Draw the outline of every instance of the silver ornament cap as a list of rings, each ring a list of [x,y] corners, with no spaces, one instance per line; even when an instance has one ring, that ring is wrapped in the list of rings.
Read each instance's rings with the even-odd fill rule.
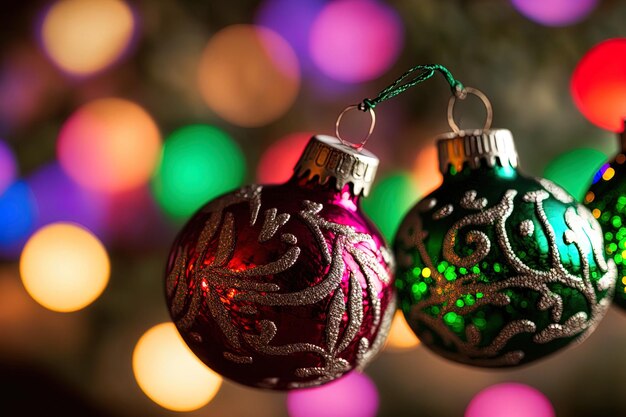
[[[478,130],[461,130],[457,132],[452,132],[439,136],[437,142],[440,171],[444,174],[448,172],[451,166],[455,168],[457,172],[462,170],[465,164],[474,169],[480,167],[482,163],[492,167],[499,163],[503,167],[518,168],[518,156],[511,131],[504,129],[480,129]]]
[[[294,170],[297,177],[305,177],[310,180],[314,180],[325,185],[330,179],[335,179],[336,188],[340,190],[347,184],[353,184],[353,194],[367,196],[372,186],[379,163],[379,159],[372,153],[364,149],[359,150],[351,146],[345,144],[338,138],[325,135],[316,135],[310,139]]]

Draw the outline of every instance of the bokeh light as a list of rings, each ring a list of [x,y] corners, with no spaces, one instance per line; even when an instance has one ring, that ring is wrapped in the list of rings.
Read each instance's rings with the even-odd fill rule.
[[[127,48],[132,40],[135,24],[133,12],[127,4],[120,0],[61,0],[54,3],[49,9],[43,19],[40,34],[43,47],[53,62],[66,72],[76,75],[88,75],[102,70],[118,60]]]
[[[420,193],[413,179],[409,173],[402,172],[398,172],[386,176],[377,181],[370,193],[370,195],[362,200],[362,206],[364,211],[378,227],[387,240],[391,242],[404,216],[420,197]]]
[[[439,169],[439,163],[437,147],[433,144],[419,150],[415,162],[413,172],[413,177],[421,194],[426,196],[439,187],[443,181],[443,177]]]
[[[287,406],[290,417],[374,417],[377,413],[379,401],[378,391],[375,385],[366,375],[353,371],[340,379],[316,388],[291,391],[287,394]]]
[[[615,38],[600,43],[593,47],[584,55],[575,68],[571,82],[571,91],[574,102],[583,115],[591,122],[602,128],[617,132],[624,131],[624,119],[626,119],[626,38]]]
[[[614,177],[615,171],[611,166],[611,164],[607,162],[607,163],[603,164],[593,176],[592,180],[592,184],[595,184],[601,180],[603,180],[608,181]]]
[[[60,133],[57,148],[58,157],[62,167],[73,180],[85,187],[101,191],[114,193],[136,188],[148,182],[158,161],[161,146],[160,133],[154,121],[142,107],[130,101],[114,98],[107,98],[93,101],[81,107],[65,122]]]
[[[468,406],[464,417],[555,417],[554,410],[548,399],[541,392],[536,389],[526,385],[518,383],[501,383],[487,388],[478,393],[471,401]]]
[[[0,195],[6,190],[9,185],[13,183],[16,177],[17,173],[17,164],[15,158],[11,149],[6,142],[0,140]]]
[[[179,218],[189,216],[209,200],[214,198],[241,185],[245,176],[245,160],[240,148],[227,134],[215,127],[204,125],[190,125],[176,131],[167,139],[163,148],[162,157],[153,181],[153,189],[157,202],[169,215]]]
[[[85,227],[101,238],[105,227],[104,220],[106,215],[107,195],[88,190],[80,186],[70,179],[62,169],[59,164],[55,162],[42,167],[29,176],[26,180],[32,191],[37,205],[37,216],[35,225],[37,229],[48,224],[62,221],[77,223]]]
[[[41,228],[29,239],[24,248],[20,260],[20,272],[23,284],[33,299],[50,310],[62,312],[70,312],[79,310],[90,304],[99,297],[106,287],[110,273],[110,264],[106,250],[97,238],[89,231],[75,224],[59,222]]]
[[[11,259],[18,256],[25,242],[34,229],[37,212],[35,200],[31,190],[25,182],[21,181],[17,181],[10,185],[0,196],[0,256]]]
[[[207,105],[221,117],[231,123],[241,126],[249,127],[265,125],[279,118],[291,107],[298,93],[300,84],[300,71],[297,57],[289,44],[277,33],[264,27],[249,25],[231,25],[213,35],[202,54],[198,75],[200,91]]]
[[[606,155],[598,150],[587,148],[581,148],[569,151],[558,156],[547,165],[544,171],[544,177],[554,182],[562,187],[576,198],[580,202],[581,202],[596,173],[608,159]]]
[[[186,345],[173,323],[168,322],[157,325],[148,330],[139,340],[133,352],[132,366],[137,383],[147,396],[162,407],[176,411],[191,411],[199,408],[210,402],[217,393],[222,383],[222,378],[203,364]]]
[[[264,0],[257,11],[255,20],[257,24],[271,29],[280,35],[292,46],[298,57],[304,71],[310,69],[313,65],[309,52],[309,38],[312,25],[316,17],[325,4],[325,0]]]
[[[399,351],[411,349],[419,345],[419,340],[408,324],[402,312],[399,309],[394,316],[387,340],[386,350]]]
[[[31,126],[37,121],[50,115],[50,111],[58,105],[59,94],[65,86],[60,74],[40,51],[28,44],[10,51],[5,51],[3,58],[0,62],[0,135],[7,137],[12,136],[21,129]]]
[[[262,155],[257,168],[257,182],[261,184],[273,184],[284,183],[292,176],[294,168],[312,135],[309,133],[293,133],[272,143]]]
[[[565,26],[580,22],[594,10],[599,0],[511,0],[514,7],[523,15],[529,19],[538,23],[548,26]]]
[[[403,32],[401,20],[393,8],[373,0],[342,0],[344,1],[329,2],[317,17],[311,29],[310,42],[310,52],[313,60],[320,70],[331,78],[348,83],[357,83],[373,79],[383,74],[396,61],[403,44]]]

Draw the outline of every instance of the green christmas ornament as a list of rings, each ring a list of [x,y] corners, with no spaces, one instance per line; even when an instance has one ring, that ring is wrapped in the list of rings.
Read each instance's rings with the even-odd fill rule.
[[[610,162],[602,166],[593,179],[593,183],[585,196],[584,203],[591,211],[593,217],[597,219],[604,231],[605,247],[606,255],[614,260],[617,265],[618,274],[614,302],[620,307],[626,309],[626,149],[626,133],[621,133],[622,151]]]
[[[549,180],[525,177],[517,171],[518,159],[511,133],[503,129],[491,129],[492,107],[486,96],[479,90],[464,86],[443,66],[436,64],[414,66],[374,97],[351,107],[370,112],[372,117],[371,134],[374,124],[373,108],[440,73],[453,91],[448,106],[448,121],[454,133],[445,134],[438,140],[439,163],[444,179],[443,184],[411,209],[399,227],[394,244],[397,265],[396,282],[401,308],[408,323],[424,345],[444,357],[469,365],[489,367],[515,366],[536,360],[587,337],[606,313],[614,293],[617,269],[614,261],[605,259],[602,229],[593,215],[569,194]],[[453,119],[456,100],[466,98],[468,94],[476,95],[486,106],[487,118],[483,130],[461,131]]]
[[[518,159],[511,133],[504,129],[459,131],[448,112],[454,132],[438,139],[439,162],[444,178],[442,186],[419,202],[404,219],[396,236],[395,249],[398,264],[396,281],[401,308],[409,324],[424,345],[446,358],[469,365],[489,367],[507,367],[531,362],[584,339],[592,332],[609,307],[615,286],[616,266],[604,257],[602,232],[597,221],[585,207],[576,203],[573,197],[550,181],[523,176],[517,171]]]

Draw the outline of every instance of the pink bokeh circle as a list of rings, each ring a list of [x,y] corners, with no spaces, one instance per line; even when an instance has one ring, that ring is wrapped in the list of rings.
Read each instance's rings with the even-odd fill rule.
[[[489,387],[481,391],[472,399],[467,408],[464,417],[555,417],[555,412],[550,402],[545,395],[536,389],[527,385],[519,383],[501,383]]]
[[[395,10],[384,4],[371,0],[343,0],[328,3],[315,20],[310,33],[309,46],[312,59],[318,68],[330,78],[347,83],[358,83],[376,78],[385,72],[396,61],[403,44],[403,34],[402,23]]]

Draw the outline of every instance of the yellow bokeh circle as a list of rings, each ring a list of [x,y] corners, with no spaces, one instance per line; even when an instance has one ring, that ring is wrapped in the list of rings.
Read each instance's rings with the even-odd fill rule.
[[[411,349],[419,345],[419,340],[407,323],[402,312],[400,311],[396,311],[388,337],[386,348],[392,350],[406,350]]]
[[[134,350],[132,363],[135,377],[138,384],[144,393],[152,400],[161,406],[174,411],[191,411],[199,408],[210,402],[217,393],[222,383],[222,378],[203,364],[186,345],[172,322],[165,322],[157,325],[148,330],[139,340]]]
[[[39,229],[27,242],[22,252],[20,260],[20,272],[23,284],[33,299],[50,310],[62,312],[70,312],[82,309],[98,298],[104,290],[109,280],[110,272],[110,263],[106,250],[97,237],[87,230],[77,225],[69,223],[55,223]]]
[[[131,41],[135,24],[132,11],[126,3],[120,0],[61,0],[54,3],[45,15],[41,29],[41,39],[44,47],[50,58],[64,71],[77,75],[87,75],[103,69],[108,66],[120,57]]]

